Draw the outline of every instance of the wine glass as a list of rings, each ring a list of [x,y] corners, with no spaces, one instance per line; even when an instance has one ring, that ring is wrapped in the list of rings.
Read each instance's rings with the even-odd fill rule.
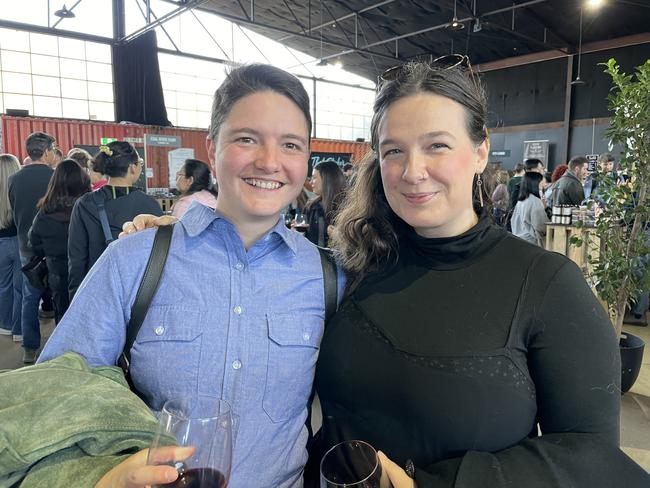
[[[296,213],[294,221],[294,228],[299,232],[304,233],[308,229],[309,225],[308,225],[306,216],[302,213]]]
[[[357,440],[343,441],[331,448],[323,457],[320,467],[320,488],[337,488],[341,487],[352,488],[393,488],[386,475],[382,475],[382,468],[376,450],[368,443]]]
[[[154,488],[226,488],[230,477],[232,457],[233,417],[230,405],[225,401],[217,397],[206,395],[199,395],[193,398],[171,399],[165,403],[160,414],[158,430],[150,449],[147,464],[152,465],[166,464],[175,467],[179,473],[179,477],[172,483],[154,486]],[[183,447],[191,446],[196,449],[189,458],[183,460],[159,462],[161,447],[175,445]]]

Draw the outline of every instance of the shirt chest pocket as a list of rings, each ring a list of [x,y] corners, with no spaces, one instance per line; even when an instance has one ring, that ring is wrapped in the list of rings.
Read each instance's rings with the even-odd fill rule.
[[[323,319],[317,315],[275,314],[267,314],[268,334],[268,351],[267,372],[263,403],[263,407],[266,413],[273,422],[281,422],[297,417],[306,406],[312,387],[318,351],[323,332]]]
[[[135,386],[145,397],[153,408],[152,399],[157,398],[169,398],[177,396],[195,396],[198,390],[199,364],[201,352],[201,337],[205,317],[203,313],[194,309],[172,306],[152,306],[149,310],[131,350],[132,362],[132,375]]]

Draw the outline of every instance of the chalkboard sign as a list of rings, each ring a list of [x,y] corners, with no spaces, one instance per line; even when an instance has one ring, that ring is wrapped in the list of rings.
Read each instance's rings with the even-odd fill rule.
[[[597,154],[590,154],[585,156],[588,162],[587,168],[588,172],[592,173],[597,171],[597,166],[599,155]]]
[[[544,167],[548,167],[549,140],[538,140],[534,141],[524,141],[523,159],[538,159],[542,161]]]

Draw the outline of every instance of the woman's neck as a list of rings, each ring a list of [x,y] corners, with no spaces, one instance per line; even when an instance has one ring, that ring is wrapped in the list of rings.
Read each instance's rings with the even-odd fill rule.
[[[109,176],[107,185],[123,187],[128,187],[132,186],[132,183],[129,178],[125,177],[110,177]]]

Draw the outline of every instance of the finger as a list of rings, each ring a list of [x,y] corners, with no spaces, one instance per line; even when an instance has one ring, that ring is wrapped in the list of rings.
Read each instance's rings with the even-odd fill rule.
[[[133,220],[133,224],[137,231],[145,229],[153,226],[152,221],[155,220],[156,216],[149,214],[138,214]]]
[[[386,473],[391,482],[395,488],[412,488],[416,486],[414,482],[401,467],[392,461],[382,452],[378,450],[378,455],[383,469]]]
[[[119,238],[128,235],[137,231],[132,221],[128,221],[124,223],[122,227],[122,231],[118,237]]]
[[[165,446],[149,450],[147,458],[149,464],[157,464],[184,460],[191,456],[196,451],[195,447],[191,446],[182,447],[176,446]]]
[[[153,219],[152,224],[152,225],[157,226],[164,226],[169,225],[175,223],[178,219],[175,217],[171,215],[162,215],[164,216],[157,217]]]
[[[166,484],[175,481],[178,477],[178,472],[174,467],[164,465],[158,466],[150,466],[146,465],[126,470],[122,475],[122,479],[118,480],[118,486],[125,488],[141,488],[146,485],[151,485]]]

